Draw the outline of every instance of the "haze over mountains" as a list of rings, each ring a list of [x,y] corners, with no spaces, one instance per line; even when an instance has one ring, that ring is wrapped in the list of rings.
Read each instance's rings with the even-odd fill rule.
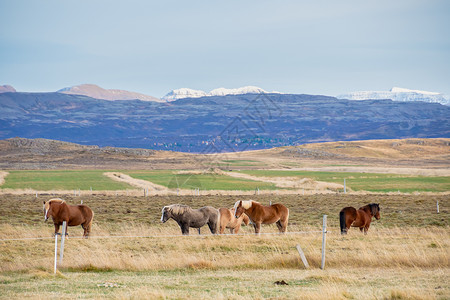
[[[414,102],[403,102],[388,100],[376,100],[356,101],[324,96],[271,93],[257,93],[217,95],[180,99],[168,102],[135,100],[103,100],[81,95],[58,92],[48,93],[5,92],[0,94],[0,139],[15,137],[32,138],[44,138],[78,143],[88,145],[110,146],[191,152],[229,152],[326,141],[341,141],[375,139],[450,137],[450,107],[436,103]]]

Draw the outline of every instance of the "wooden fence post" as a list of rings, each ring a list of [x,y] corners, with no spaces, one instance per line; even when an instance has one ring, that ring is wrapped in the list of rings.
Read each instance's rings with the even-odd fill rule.
[[[66,229],[66,225],[67,227],[66,221],[63,221],[62,231],[61,236],[61,240],[60,257],[60,263],[61,265],[63,261],[64,249],[65,235]]]
[[[321,265],[321,269],[324,270],[325,264],[325,256],[326,240],[326,236],[327,230],[326,232],[327,222],[327,215],[324,215],[323,218],[323,230],[322,247],[322,256]]]
[[[309,268],[309,265],[303,251],[302,250],[299,244],[297,244],[296,247],[298,251],[300,256],[303,263],[306,268]]]

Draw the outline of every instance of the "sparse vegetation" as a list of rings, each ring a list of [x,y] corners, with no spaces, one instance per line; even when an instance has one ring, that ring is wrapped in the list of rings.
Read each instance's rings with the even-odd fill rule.
[[[82,234],[82,228],[70,228],[71,239],[67,240],[63,266],[59,267],[60,275],[52,276],[53,252],[53,240],[0,241],[0,286],[3,298],[44,297],[131,298],[251,298],[360,299],[407,299],[411,297],[421,299],[444,299],[450,297],[449,248],[448,231],[449,225],[448,196],[406,195],[318,195],[305,197],[293,195],[251,197],[263,203],[278,202],[286,204],[291,210],[289,231],[319,231],[299,234],[253,236],[250,226],[242,228],[249,235],[231,236],[199,236],[192,229],[189,237],[181,236],[178,225],[171,221],[162,225],[160,221],[161,206],[172,203],[183,203],[196,207],[208,205],[229,207],[242,196],[212,196],[120,197],[95,195],[79,197],[64,196],[71,203],[78,203],[81,199],[96,212],[92,238],[88,240],[73,238]],[[0,238],[51,236],[53,225],[43,223],[41,199],[28,195],[1,195]],[[338,211],[345,205],[359,206],[369,202],[381,202],[382,220],[373,222],[367,237],[352,227],[347,236],[340,236],[338,228]],[[321,220],[323,214],[328,214],[328,226],[326,271],[319,270],[321,247]],[[309,270],[303,269],[295,244],[300,244],[311,266]],[[124,236],[145,236],[138,238],[101,238],[109,235]],[[263,226],[263,232],[277,232],[276,226]],[[436,200],[441,204],[441,214],[436,214]],[[285,281],[288,285],[276,285],[275,281]]]

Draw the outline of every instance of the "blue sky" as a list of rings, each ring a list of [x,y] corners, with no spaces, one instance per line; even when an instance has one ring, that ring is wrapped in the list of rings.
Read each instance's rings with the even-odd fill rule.
[[[75,1],[69,0],[45,1],[0,0],[0,85],[11,84],[19,91],[55,91],[64,87],[85,83],[94,83],[106,88],[124,89],[160,97],[172,89],[184,87],[209,91],[219,87],[234,88],[247,85],[255,85],[271,91],[332,95],[361,90],[387,90],[394,86],[438,92],[450,95],[450,1],[416,0],[374,1],[159,1]]]

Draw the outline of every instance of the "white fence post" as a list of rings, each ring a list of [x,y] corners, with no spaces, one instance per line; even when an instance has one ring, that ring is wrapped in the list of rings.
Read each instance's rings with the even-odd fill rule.
[[[439,201],[438,199],[436,204],[437,208],[437,212],[439,215]]]
[[[56,232],[55,235],[55,248],[54,263],[54,274],[56,274],[57,268],[57,244],[58,236]]]
[[[65,235],[66,229],[66,225],[67,227],[66,221],[63,221],[61,236],[61,240],[60,257],[60,263],[61,265],[63,261],[64,249]]]
[[[321,269],[324,270],[325,264],[325,255],[326,239],[326,235],[327,219],[327,215],[324,215],[323,218],[323,230],[322,247],[322,256],[321,265]]]

